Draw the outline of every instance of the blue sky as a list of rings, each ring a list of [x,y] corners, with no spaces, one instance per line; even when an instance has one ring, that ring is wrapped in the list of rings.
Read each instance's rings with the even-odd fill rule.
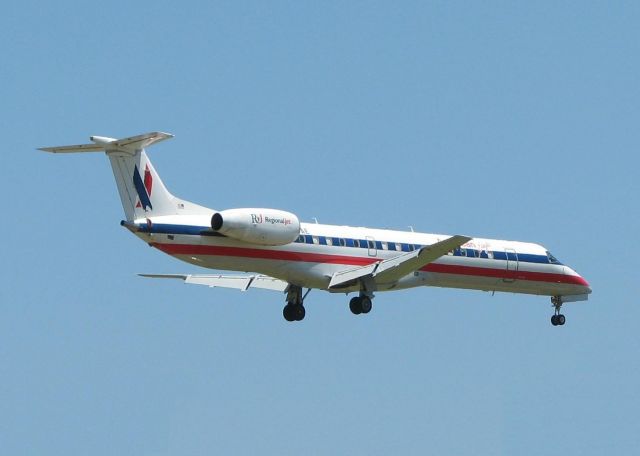
[[[634,2],[459,2],[320,2],[106,2],[26,2],[14,3],[0,18],[0,121],[3,137],[0,187],[5,197],[0,302],[0,453],[13,455],[70,454],[202,455],[215,454],[632,454],[640,451],[640,376],[635,238],[640,228],[637,199],[640,104],[640,7]],[[123,215],[109,166],[104,156],[51,156],[34,151],[41,146],[86,142],[90,134],[120,137],[156,130],[172,132],[176,139],[154,147],[149,154],[168,187],[178,195],[217,209],[248,206],[283,208],[311,221],[462,234],[540,242],[586,277],[595,289],[588,303],[565,305],[566,326],[554,329],[548,321],[552,311],[547,298],[425,288],[376,296],[373,312],[363,319],[350,314],[345,296],[311,292],[303,324],[287,324],[282,318],[283,296],[265,291],[242,293],[140,279],[136,272],[202,272],[145,246],[118,224]]]

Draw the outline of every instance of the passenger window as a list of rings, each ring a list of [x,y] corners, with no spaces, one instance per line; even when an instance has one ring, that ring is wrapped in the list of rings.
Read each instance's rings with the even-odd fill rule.
[[[339,241],[339,245],[343,247],[346,245],[345,239],[344,238],[340,238]]]
[[[384,250],[388,250],[388,246],[386,241],[385,243],[384,240],[381,244],[381,249]]]
[[[359,248],[360,247],[359,240],[355,239],[353,241],[353,246],[357,248]]]
[[[316,236],[312,236],[312,240],[313,244],[318,245],[319,243],[319,238]]]
[[[374,241],[370,240],[367,241],[368,247],[369,249],[373,249],[375,248],[375,244]]]
[[[326,238],[326,245],[331,246],[333,245],[333,239],[331,238]]]

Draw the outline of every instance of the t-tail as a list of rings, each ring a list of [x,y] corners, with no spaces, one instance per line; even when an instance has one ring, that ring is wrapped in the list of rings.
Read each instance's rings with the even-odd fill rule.
[[[160,132],[153,132],[122,139],[117,139],[98,136],[90,136],[91,144],[87,144],[41,148],[42,151],[58,153],[105,152],[110,161],[127,221],[132,221],[151,217],[184,214],[201,214],[211,212],[211,210],[178,198],[171,194],[163,183],[145,152],[145,148],[163,140],[173,138],[171,134]]]

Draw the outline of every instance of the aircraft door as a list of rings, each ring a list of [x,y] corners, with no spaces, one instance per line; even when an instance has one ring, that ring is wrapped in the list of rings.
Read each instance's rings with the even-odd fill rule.
[[[518,271],[519,265],[517,252],[514,249],[508,248],[505,251],[507,264],[506,265],[506,269],[507,273],[503,281],[507,283],[512,283],[516,281],[515,274]]]
[[[376,257],[377,255],[377,250],[376,243],[374,238],[369,236],[366,236],[366,240],[368,249],[368,255],[371,257]]]

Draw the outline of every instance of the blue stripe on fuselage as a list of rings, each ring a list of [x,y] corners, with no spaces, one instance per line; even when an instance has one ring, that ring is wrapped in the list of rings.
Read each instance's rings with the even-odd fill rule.
[[[198,226],[154,223],[150,228],[145,224],[138,224],[138,228],[139,232],[158,234],[187,235],[218,236],[225,236],[211,230],[209,226]],[[525,263],[550,264],[549,258],[545,255],[540,255],[524,253],[516,253],[518,262]],[[462,255],[460,249],[454,250],[454,256],[464,256],[469,258],[486,259],[490,258],[486,250],[479,250],[466,248],[466,255]],[[340,238],[332,238],[333,247],[342,247],[355,248],[355,239],[349,238],[341,238],[345,240],[343,246],[339,241]],[[313,235],[301,235],[295,243],[313,244]],[[489,251],[492,255],[493,259],[500,260],[507,260],[507,254],[503,251]],[[388,245],[398,246],[399,250],[388,250],[402,253],[407,251],[408,244],[396,243],[388,241]],[[367,240],[358,240],[360,247],[368,249]],[[384,251],[381,247],[376,245],[377,250]],[[415,244],[415,248],[421,248],[422,245]],[[508,260],[515,261],[511,256]],[[552,263],[554,264],[561,265],[561,263]]]
[[[211,228],[206,226],[201,226],[181,225],[169,224],[153,223],[150,228],[147,224],[138,224],[138,228],[139,232],[158,234],[167,234],[190,235],[218,236],[222,236],[222,235],[211,230]]]

